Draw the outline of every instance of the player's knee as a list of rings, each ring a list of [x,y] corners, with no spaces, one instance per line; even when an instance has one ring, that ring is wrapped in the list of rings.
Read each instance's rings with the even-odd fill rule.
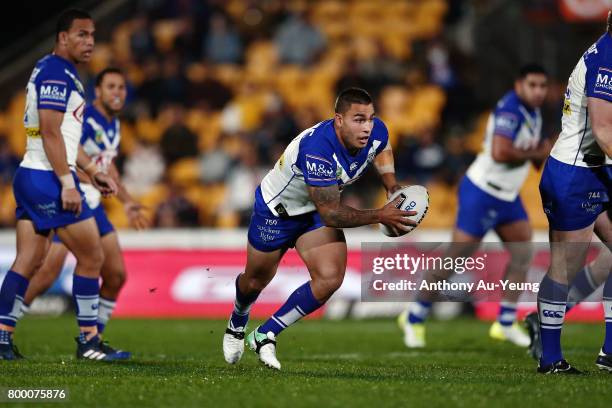
[[[248,277],[250,278],[246,278],[246,285],[247,293],[261,292],[268,284],[270,280],[264,277]]]
[[[36,272],[40,270],[43,265],[45,257],[36,256],[32,256],[32,254],[20,254],[18,253],[14,262],[11,269],[20,273],[27,277],[33,276]]]
[[[89,270],[95,270],[100,271],[104,262],[104,254],[101,248],[96,248],[86,253],[81,255],[77,258],[77,262],[80,266]]]
[[[110,289],[117,292],[125,285],[126,279],[126,274],[124,268],[117,268],[116,270],[104,277],[104,284]]]
[[[339,289],[342,284],[344,274],[340,272],[336,273],[330,274],[323,277],[314,278],[312,282],[313,287],[313,291],[316,292],[314,296],[324,297],[326,301],[333,293]]]

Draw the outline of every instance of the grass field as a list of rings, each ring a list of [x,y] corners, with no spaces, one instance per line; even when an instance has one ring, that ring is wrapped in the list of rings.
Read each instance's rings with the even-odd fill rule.
[[[17,344],[29,360],[21,362],[0,362],[0,387],[37,388],[68,388],[70,401],[46,406],[104,407],[247,407],[254,406],[327,407],[440,406],[491,407],[552,407],[569,406],[610,407],[612,402],[612,375],[599,372],[593,363],[603,337],[603,325],[570,324],[564,331],[564,346],[568,360],[587,373],[580,377],[556,377],[536,375],[534,363],[521,348],[488,340],[488,324],[468,319],[446,322],[432,322],[428,327],[428,348],[420,352],[404,349],[398,328],[390,321],[307,321],[298,323],[279,337],[278,355],[283,367],[282,372],[274,372],[260,365],[254,353],[247,352],[238,366],[228,366],[223,360],[220,347],[225,321],[187,320],[113,320],[108,330],[108,337],[114,345],[133,351],[136,355],[133,361],[120,364],[77,362],[74,357],[75,323],[71,317],[49,318],[28,317],[21,322],[16,336]],[[38,402],[26,402],[23,407],[45,406]],[[0,406],[19,406],[0,402]]]

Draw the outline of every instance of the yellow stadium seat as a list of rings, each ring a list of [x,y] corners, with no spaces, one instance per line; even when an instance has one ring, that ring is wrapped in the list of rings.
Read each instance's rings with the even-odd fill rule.
[[[199,129],[198,134],[198,147],[201,152],[206,152],[211,150],[217,146],[221,132],[221,114],[217,112],[212,112],[207,115]]]
[[[105,198],[101,201],[104,208],[107,213],[109,219],[114,226],[119,229],[128,228],[129,224],[129,221],[122,204],[116,197],[112,197],[108,198]]]
[[[121,136],[120,146],[119,147],[122,154],[127,155],[131,154],[134,148],[136,140],[136,132],[134,126],[130,123],[126,121],[122,121],[120,126]]]
[[[242,82],[243,81],[244,73],[241,67],[237,65],[229,64],[221,64],[219,65],[215,65],[213,69],[213,75],[215,79],[234,90],[238,89]]]
[[[139,118],[136,123],[136,131],[138,138],[152,143],[158,143],[161,138],[162,133],[163,129],[157,121],[149,118]]]
[[[430,183],[427,187],[430,199],[430,205],[428,213],[421,223],[421,228],[432,228],[436,229],[445,228],[452,228],[455,221],[457,204],[456,193],[455,188],[452,188],[442,183]]]
[[[89,68],[91,72],[97,73],[101,71],[110,65],[113,58],[113,54],[112,49],[110,45],[106,43],[96,43],[91,59],[89,63]]]
[[[168,195],[168,187],[163,184],[157,184],[144,194],[137,196],[136,199],[144,206],[150,209],[154,213],[158,205],[163,201],[167,199]]]
[[[180,32],[181,28],[181,22],[177,20],[162,20],[155,23],[152,30],[156,45],[158,49],[162,52],[168,52],[173,49],[175,40]]]
[[[12,187],[9,185],[0,186],[0,224],[7,225],[13,225],[15,222],[15,211],[16,205],[13,193],[12,192]]]
[[[464,138],[466,148],[471,152],[475,154],[479,153],[482,149],[482,145],[490,111],[485,111],[477,119],[473,130],[468,134]]]
[[[199,163],[197,159],[191,158],[185,158],[177,161],[169,168],[167,173],[172,184],[182,187],[186,187],[192,185],[197,184],[199,180]]]
[[[127,22],[121,23],[114,28],[112,35],[112,46],[114,58],[117,62],[122,64],[127,62],[131,60],[131,55],[130,38],[132,34],[133,30],[133,26],[132,21],[125,21]]]

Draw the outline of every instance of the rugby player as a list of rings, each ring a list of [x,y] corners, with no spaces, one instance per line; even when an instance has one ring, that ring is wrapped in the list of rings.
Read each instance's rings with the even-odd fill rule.
[[[519,194],[527,176],[531,164],[540,167],[550,151],[551,142],[541,136],[542,120],[540,108],[545,99],[547,91],[547,75],[544,69],[536,64],[529,64],[522,67],[514,84],[514,89],[505,94],[489,117],[485,133],[483,150],[469,168],[460,183],[458,193],[458,213],[451,244],[446,255],[454,257],[468,257],[475,251],[489,230],[494,230],[510,254],[510,259],[503,278],[511,282],[524,282],[532,257],[531,241],[532,229]],[[527,347],[531,340],[516,321],[516,304],[521,292],[509,289],[504,291],[497,318],[489,330],[489,335],[495,339],[509,341],[519,346]],[[404,333],[404,344],[410,348],[424,347],[426,343],[424,323],[431,309],[436,293],[432,291],[421,291],[408,310],[399,316],[398,322]],[[453,271],[427,271],[425,277],[430,283],[448,278]]]
[[[75,66],[90,60],[94,45],[94,23],[89,14],[81,10],[71,9],[61,14],[56,27],[56,40],[53,52],[38,61],[28,82],[24,120],[27,136],[26,153],[14,177],[13,190],[17,204],[16,215],[16,259],[7,273],[0,289],[0,360],[14,360],[22,357],[13,344],[12,336],[29,280],[45,258],[49,245],[51,230],[56,233],[77,259],[73,282],[73,291],[80,333],[77,338],[77,358],[108,361],[113,359],[101,350],[96,324],[99,295],[99,275],[104,259],[98,230],[91,210],[84,199],[75,171],[77,165],[86,172],[103,194],[114,194],[117,188],[111,177],[103,173],[79,148],[85,103],[83,86]]]
[[[581,372],[564,360],[560,340],[568,299],[569,285],[584,265],[594,231],[601,241],[609,246],[612,236],[612,224],[606,212],[609,207],[612,180],[612,13],[609,12],[606,32],[581,56],[570,76],[565,96],[562,120],[562,131],[547,160],[540,184],[540,190],[543,206],[549,222],[549,233],[551,253],[551,264],[540,285],[538,296],[538,306],[542,351],[537,371],[541,373],[576,374]],[[608,273],[603,290],[603,298],[606,332],[603,344],[595,364],[601,369],[612,371],[612,275]]]
[[[310,273],[311,280],[296,289],[282,306],[265,322],[245,337],[249,347],[257,352],[261,361],[268,367],[280,369],[281,365],[276,356],[276,338],[284,329],[321,307],[342,284],[346,268],[347,248],[342,229],[380,223],[399,230],[416,224],[406,216],[415,215],[414,211],[397,210],[398,199],[379,209],[356,209],[341,203],[341,190],[361,177],[373,162],[389,195],[400,188],[395,177],[393,155],[386,127],[380,119],[376,118],[372,99],[366,91],[356,88],[343,90],[337,97],[334,118],[323,121],[300,133],[290,144],[256,190],[254,209],[248,232],[247,261],[245,272],[237,276],[235,304],[223,340],[224,359],[231,364],[237,363],[243,354],[245,333],[251,307],[261,292],[274,277],[280,260],[289,248],[295,247]]]
[[[121,182],[118,171],[112,160],[117,156],[120,142],[120,122],[118,116],[124,106],[127,92],[125,79],[121,71],[115,68],[107,68],[97,75],[95,91],[96,98],[91,105],[86,106],[84,113],[82,134],[80,142],[85,152],[96,164],[100,171],[110,175],[118,186],[117,196],[123,204],[130,223],[136,229],[146,228],[149,222],[144,215],[142,206],[130,195]],[[79,171],[80,185],[88,205],[92,210],[98,229],[104,256],[101,272],[102,281],[97,321],[98,334],[100,339],[115,307],[117,298],[126,278],[125,268],[116,232],[100,202],[101,194],[91,183],[88,176]],[[56,234],[42,266],[31,279],[25,295],[23,311],[27,312],[33,300],[42,293],[46,292],[61,273],[68,251]],[[102,351],[119,359],[128,359],[131,353],[113,349],[106,341],[99,343]]]

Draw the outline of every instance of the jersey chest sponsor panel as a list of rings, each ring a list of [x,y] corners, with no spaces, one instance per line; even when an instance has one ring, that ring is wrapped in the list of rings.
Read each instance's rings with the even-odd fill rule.
[[[285,215],[294,216],[317,210],[310,198],[307,186],[328,186],[337,184],[341,189],[347,185],[351,184],[361,177],[376,155],[382,151],[388,142],[388,132],[382,121],[375,119],[374,126],[366,146],[352,157],[338,140],[331,119],[319,123],[299,134],[288,146],[271,171],[266,175],[261,184],[261,190],[264,201],[274,215]]]
[[[24,123],[27,135],[26,151],[21,166],[40,170],[53,170],[44,151],[40,130],[39,109],[48,109],[62,112],[63,116],[60,129],[66,148],[67,161],[70,166],[75,166],[79,142],[80,142],[85,104],[84,95],[84,89],[74,65],[68,61],[55,55],[47,55],[38,61],[27,84]]]
[[[518,195],[528,174],[530,165],[528,161],[521,164],[495,162],[492,153],[494,136],[498,135],[509,138],[516,149],[525,150],[532,149],[538,146],[541,141],[542,119],[540,109],[531,109],[522,103],[515,92],[511,91],[502,98],[498,103],[495,110],[489,116],[486,128],[482,151],[467,171],[467,175],[474,184],[487,193],[499,199],[506,201],[514,201]]]
[[[583,167],[594,167],[612,164],[612,159],[606,156],[597,143],[592,130],[588,109],[588,97],[602,99],[612,103],[612,40],[607,32],[584,53],[571,73],[565,95],[562,119],[562,131],[551,152],[551,156],[563,163]]]

